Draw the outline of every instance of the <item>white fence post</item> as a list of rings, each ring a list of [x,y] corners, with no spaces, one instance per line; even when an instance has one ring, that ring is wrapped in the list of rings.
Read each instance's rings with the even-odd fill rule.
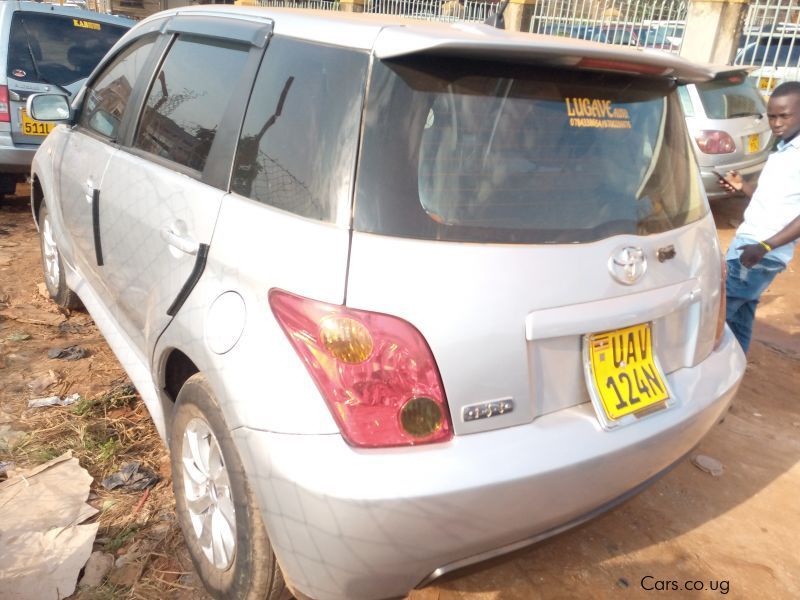
[[[731,64],[734,59],[749,0],[691,0],[688,10],[684,40],[680,53],[682,57],[699,62],[722,64]]]

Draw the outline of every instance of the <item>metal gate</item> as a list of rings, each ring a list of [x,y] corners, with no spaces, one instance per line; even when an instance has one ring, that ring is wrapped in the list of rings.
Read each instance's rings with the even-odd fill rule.
[[[652,48],[678,53],[682,44],[687,12],[687,2],[683,0],[540,0],[534,7],[529,32],[584,39],[613,44]]]
[[[749,5],[734,64],[756,67],[750,75],[756,79],[758,86],[763,93],[768,94],[781,82],[791,80],[800,80],[800,41],[798,41],[800,14],[800,4],[794,0],[777,0],[765,1],[755,0]]]

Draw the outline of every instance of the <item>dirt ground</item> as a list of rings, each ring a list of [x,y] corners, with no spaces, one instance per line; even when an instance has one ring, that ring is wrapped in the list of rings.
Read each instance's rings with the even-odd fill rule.
[[[705,598],[723,595],[733,598],[800,598],[800,501],[800,392],[800,257],[764,295],[745,379],[726,420],[714,429],[696,451],[720,460],[725,471],[716,478],[686,461],[640,495],[594,521],[535,546],[450,575],[408,596],[412,600],[526,600],[540,598]],[[77,598],[206,598],[196,581],[174,521],[168,462],[140,401],[124,391],[124,373],[86,313],[61,314],[40,292],[41,273],[38,243],[25,196],[0,202],[0,461],[12,460],[22,467],[45,461],[70,446],[95,479],[91,503],[102,509],[96,548],[121,556],[134,556],[133,567],[114,569],[105,587],[78,593]],[[98,482],[128,460],[141,460],[163,478],[148,494],[104,491]],[[727,246],[744,207],[743,200],[731,199],[712,205],[723,245]],[[26,409],[32,397],[75,392],[85,399],[82,412],[71,408]],[[73,362],[47,358],[48,348],[73,344],[87,348],[89,356]],[[36,395],[29,384],[55,381]],[[20,432],[15,439],[3,439],[3,427]]]

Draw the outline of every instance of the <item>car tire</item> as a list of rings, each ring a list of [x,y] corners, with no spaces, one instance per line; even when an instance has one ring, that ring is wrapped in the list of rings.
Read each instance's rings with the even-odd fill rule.
[[[39,237],[44,280],[48,293],[55,303],[64,308],[73,309],[80,306],[80,301],[78,297],[66,284],[63,261],[55,240],[52,223],[46,206],[43,202],[39,211]]]
[[[170,454],[177,516],[195,568],[207,590],[215,598],[250,600],[281,600],[291,597],[286,587],[261,518],[259,508],[248,482],[238,453],[212,390],[205,376],[199,372],[188,379],[178,394],[170,432]]]

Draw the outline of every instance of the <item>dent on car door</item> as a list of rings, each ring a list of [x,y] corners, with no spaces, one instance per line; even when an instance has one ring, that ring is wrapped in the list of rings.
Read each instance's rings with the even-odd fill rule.
[[[248,58],[248,48],[225,42],[216,42],[181,34],[171,46],[147,93],[130,149],[121,150],[111,158],[103,183],[103,217],[99,224],[103,248],[105,282],[114,298],[120,323],[140,350],[150,348],[169,321],[202,269],[224,191],[203,181],[211,150],[231,103],[242,99],[233,95]]]
[[[67,133],[59,167],[60,177],[60,202],[65,225],[73,243],[75,260],[80,270],[102,294],[104,288],[99,270],[103,262],[102,241],[99,236],[99,223],[104,216],[101,204],[105,198],[102,192],[104,177],[110,159],[117,151],[116,143],[138,74],[142,71],[153,49],[156,37],[149,37],[138,40],[122,51],[85,90],[77,126]]]

